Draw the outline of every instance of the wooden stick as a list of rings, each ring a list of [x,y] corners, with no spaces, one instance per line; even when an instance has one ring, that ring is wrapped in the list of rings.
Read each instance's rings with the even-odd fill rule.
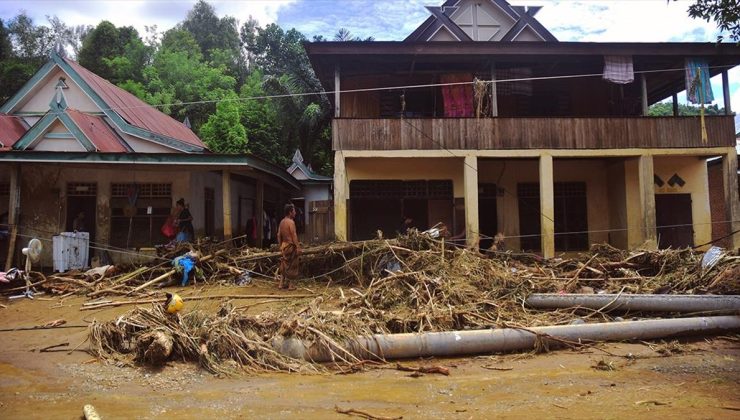
[[[238,299],[247,299],[270,298],[276,300],[296,298],[303,298],[314,297],[317,295],[311,294],[302,294],[298,295],[221,295],[203,296],[183,297],[184,301],[211,299],[219,299],[224,298],[237,300]],[[126,305],[142,304],[164,302],[166,298],[158,298],[156,299],[146,299],[127,301],[110,301],[94,303],[85,303],[79,310],[91,310],[108,307],[114,307]]]
[[[178,270],[172,269],[162,275],[131,290],[127,295],[129,295],[159,282],[174,274]],[[200,263],[206,262],[215,257],[224,254],[228,250],[222,249],[213,254],[205,256],[198,261]]]
[[[442,366],[423,366],[416,368],[405,366],[399,363],[396,364],[396,369],[402,371],[414,372],[423,373],[434,373],[441,374],[446,376],[450,375],[449,369]]]
[[[402,416],[394,417],[381,416],[375,415],[359,410],[351,408],[347,409],[342,409],[335,405],[335,411],[342,414],[359,416],[371,420],[399,420],[403,418]]]

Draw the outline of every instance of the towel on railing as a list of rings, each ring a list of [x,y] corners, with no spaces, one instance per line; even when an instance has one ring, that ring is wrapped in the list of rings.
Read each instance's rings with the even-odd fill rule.
[[[603,79],[607,80],[613,83],[622,84],[632,83],[634,80],[634,72],[632,56],[604,56],[604,64]]]
[[[710,76],[709,67],[707,61],[703,59],[687,58],[685,63],[686,79],[686,85],[687,99],[692,103],[703,103],[705,104],[713,102],[714,98],[710,80]]]

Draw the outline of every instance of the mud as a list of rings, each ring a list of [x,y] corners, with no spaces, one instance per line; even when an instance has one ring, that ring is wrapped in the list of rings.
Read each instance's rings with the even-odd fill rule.
[[[669,358],[661,356],[656,345],[618,343],[583,351],[564,350],[547,354],[483,356],[465,359],[406,360],[408,365],[437,364],[451,368],[451,376],[427,375],[416,378],[394,369],[392,364],[360,373],[309,375],[285,374],[217,378],[190,364],[171,362],[161,370],[103,364],[82,351],[38,352],[41,348],[66,342],[73,348],[86,339],[86,329],[66,329],[0,332],[0,418],[80,418],[84,404],[93,404],[103,418],[253,418],[349,418],[335,412],[335,407],[356,409],[380,416],[401,416],[405,419],[426,418],[674,418],[738,418],[740,407],[740,346],[737,337],[702,339],[681,343]],[[0,308],[0,328],[40,325],[55,319],[65,319],[68,325],[85,324],[93,319],[110,320],[134,307],[117,307],[95,312],[79,311],[82,298],[2,302],[8,308]],[[217,294],[235,293],[235,288],[211,288],[207,290],[189,289],[182,294],[200,293]],[[215,309],[219,302],[203,301],[185,308]],[[249,287],[249,293],[277,293],[271,288]],[[599,370],[592,367],[602,361],[614,370]],[[261,306],[249,310],[259,313],[269,307]]]

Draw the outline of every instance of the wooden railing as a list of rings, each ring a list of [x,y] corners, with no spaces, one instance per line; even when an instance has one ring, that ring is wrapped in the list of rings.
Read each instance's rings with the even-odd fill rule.
[[[575,118],[546,117],[542,118],[447,118],[361,119],[339,118],[334,120],[334,150],[475,149],[592,149],[725,147],[735,145],[734,116],[709,116],[705,118],[708,141],[703,143],[701,137],[701,123],[699,117],[653,117]]]

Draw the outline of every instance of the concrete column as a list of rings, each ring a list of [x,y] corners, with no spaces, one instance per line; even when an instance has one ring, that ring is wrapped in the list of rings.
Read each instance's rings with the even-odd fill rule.
[[[255,213],[257,226],[257,242],[256,246],[260,248],[262,247],[264,236],[264,182],[261,178],[256,180],[255,197]]]
[[[539,157],[539,175],[540,197],[541,238],[541,246],[543,257],[547,258],[551,258],[555,256],[554,225],[554,182],[553,159],[551,155],[544,154]]]
[[[497,91],[497,85],[495,82],[496,80],[495,63],[491,65],[491,81],[492,79],[491,88],[491,117],[498,117]]]
[[[15,253],[15,247],[17,239],[20,208],[20,188],[21,184],[20,175],[20,166],[16,164],[12,164],[10,167],[10,176],[9,191],[10,195],[8,208],[9,212],[8,217],[8,223],[11,225],[9,230],[10,234],[7,258],[6,259],[4,271],[8,271],[13,265],[13,261]]]
[[[96,209],[96,235],[95,242],[102,244],[109,244],[110,240],[110,222],[111,212],[110,208],[111,190],[111,182],[98,182],[97,186]],[[59,230],[63,229],[60,225]]]
[[[722,166],[725,204],[725,220],[729,221],[730,233],[740,230],[740,203],[738,195],[738,178],[737,173],[738,167],[737,156],[737,152],[735,148],[729,148],[727,153],[723,158]],[[740,233],[736,233],[727,241],[734,250],[740,248]]]
[[[723,92],[725,108],[725,115],[732,115],[730,95],[730,87],[728,78],[728,74],[727,70],[722,70],[722,80]]]
[[[222,170],[222,192],[223,214],[224,224],[223,226],[224,240],[227,241],[231,240],[232,236],[232,222],[231,199],[231,179],[229,170]]]
[[[657,243],[655,203],[654,172],[654,164],[652,155],[641,155],[638,160],[638,169],[639,195],[642,220],[641,226],[642,230],[642,241],[648,249],[657,249]]]
[[[641,86],[642,111],[642,116],[647,116],[648,114],[648,100],[647,87],[646,76],[643,72],[640,76]]]
[[[340,70],[339,66],[335,66],[334,75],[334,94],[335,102],[334,117],[337,118],[341,117],[341,106],[340,108],[341,90]]]
[[[346,241],[349,239],[348,234],[348,218],[347,205],[349,198],[349,181],[346,172],[346,162],[342,151],[336,151],[334,158],[334,232],[337,240],[342,241]]]
[[[479,221],[478,198],[478,173],[477,156],[470,155],[465,157],[463,166],[464,176],[464,194],[466,237],[466,243],[468,247],[473,248],[478,247],[479,237]]]
[[[676,93],[675,92],[672,96],[672,98],[673,104],[672,102],[673,110],[673,115],[674,117],[679,115],[678,97]]]

